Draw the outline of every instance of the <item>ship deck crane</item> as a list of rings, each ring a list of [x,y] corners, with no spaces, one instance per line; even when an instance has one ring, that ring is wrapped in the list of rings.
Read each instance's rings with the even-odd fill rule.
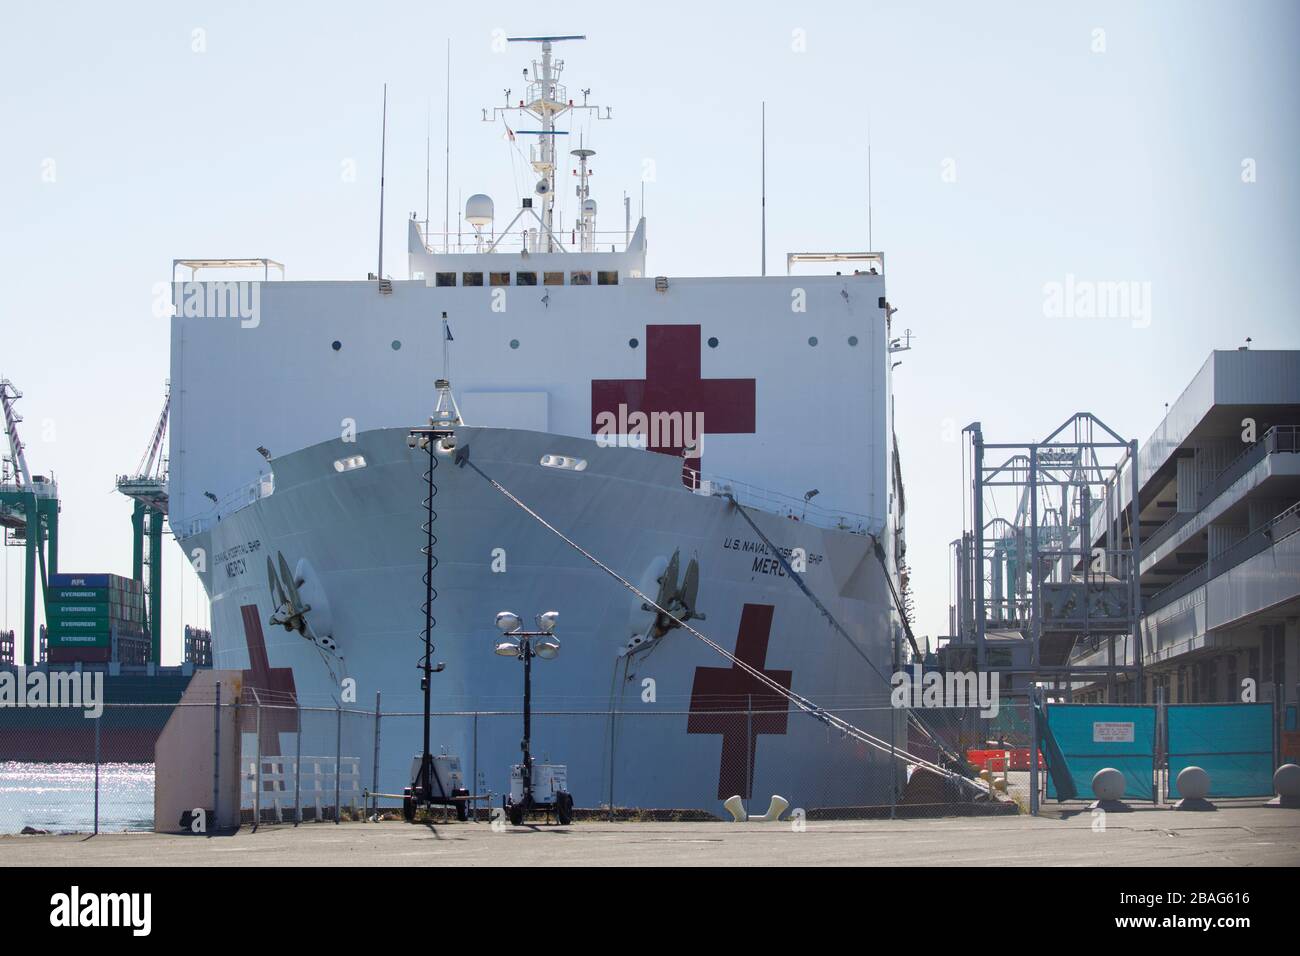
[[[168,460],[163,450],[168,426],[170,406],[170,383],[167,383],[163,407],[145,451],[133,474],[117,476],[116,490],[133,500],[132,528],[133,538],[132,561],[132,578],[142,583],[147,598],[147,619],[145,623],[151,642],[151,661],[156,664],[161,662],[162,535],[168,509]]]
[[[23,396],[8,379],[0,379],[0,395],[9,447],[9,456],[4,459],[0,482],[0,526],[3,530],[5,546],[24,547],[24,585],[23,664],[29,667],[37,663],[35,636],[36,604],[35,588],[38,563],[42,587],[42,597],[48,617],[48,578],[58,569],[58,517],[60,509],[56,483],[52,476],[32,475],[25,457],[25,447],[19,435],[18,424],[24,420],[16,411],[16,401]]]

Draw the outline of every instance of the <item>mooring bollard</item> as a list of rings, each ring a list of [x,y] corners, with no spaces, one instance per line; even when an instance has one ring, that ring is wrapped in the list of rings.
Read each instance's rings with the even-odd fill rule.
[[[760,815],[747,815],[741,796],[737,794],[729,798],[724,802],[724,806],[732,816],[734,822],[778,822],[789,806],[789,801],[779,795],[772,795],[766,814]]]

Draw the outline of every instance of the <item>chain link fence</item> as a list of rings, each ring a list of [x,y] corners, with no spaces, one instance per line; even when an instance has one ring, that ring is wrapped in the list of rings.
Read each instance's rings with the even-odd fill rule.
[[[872,735],[869,744],[807,715],[764,702],[759,706],[691,712],[656,708],[606,711],[533,711],[531,739],[535,764],[566,764],[578,819],[727,819],[726,800],[738,795],[745,813],[762,815],[775,794],[809,819],[915,817],[1026,811],[1029,804],[1029,724],[1027,704],[1004,703],[993,717],[969,708],[899,710],[888,706],[836,709],[835,715]],[[273,825],[401,817],[400,793],[410,783],[423,714],[342,707],[301,707],[246,699],[234,707],[238,739],[211,742],[222,750],[237,745],[241,818],[245,824]],[[106,704],[98,719],[71,708],[0,708],[0,832],[115,832],[152,829],[154,822],[154,745],[168,719],[178,707],[214,709],[215,702],[177,704]],[[458,756],[474,819],[489,820],[508,792],[510,764],[520,761],[521,711],[434,712],[430,722],[431,751]],[[664,740],[682,741],[693,759],[679,763],[664,759]],[[923,766],[917,759],[961,770],[966,783]]]
[[[154,743],[177,704],[105,704],[98,718],[79,708],[25,706],[0,708],[0,833],[33,832],[84,832],[146,830],[153,827]]]

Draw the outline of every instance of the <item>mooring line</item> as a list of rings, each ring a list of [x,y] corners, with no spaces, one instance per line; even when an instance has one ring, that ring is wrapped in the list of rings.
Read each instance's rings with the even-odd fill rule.
[[[731,493],[724,495],[737,509],[744,519],[774,555],[786,573],[796,584],[834,628],[884,682],[892,687],[892,681],[881,672],[833,615],[804,582],[801,575],[790,565],[779,548],[768,537],[751,518],[747,510]],[[890,572],[879,539],[868,531],[874,554],[881,565],[882,571],[911,646],[919,658],[920,652],[906,620],[906,614],[890,576]],[[933,746],[948,759],[962,765],[959,756],[950,752],[940,739],[914,714],[909,709],[907,717],[909,725],[915,728]]]
[[[557,528],[470,460],[467,448],[461,448],[456,457],[456,464],[470,467],[500,493],[540,524],[655,610],[664,615],[740,669],[808,715],[864,744],[937,773],[945,777],[970,783],[964,776],[877,737],[822,708],[806,698],[788,689],[728,651],[715,641],[680,619]]]

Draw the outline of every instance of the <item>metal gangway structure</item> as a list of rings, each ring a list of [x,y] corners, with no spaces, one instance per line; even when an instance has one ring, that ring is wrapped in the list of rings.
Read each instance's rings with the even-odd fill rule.
[[[1142,544],[1138,508],[1137,441],[1123,438],[1091,413],[1074,414],[1042,440],[1025,443],[987,443],[979,421],[963,429],[963,487],[969,491],[962,536],[951,543],[950,643],[945,649],[948,667],[1000,672],[1010,678],[1011,693],[1033,693],[1036,687],[1048,684],[1068,699],[1071,682],[1105,680],[1114,692],[1117,675],[1128,672],[1141,700],[1141,594],[1138,583]],[[1076,648],[1104,641],[1108,647],[1106,664],[1084,666],[1072,663]],[[1130,664],[1115,646],[1130,639],[1135,650]],[[1119,493],[1124,481],[1133,485],[1128,496]]]

